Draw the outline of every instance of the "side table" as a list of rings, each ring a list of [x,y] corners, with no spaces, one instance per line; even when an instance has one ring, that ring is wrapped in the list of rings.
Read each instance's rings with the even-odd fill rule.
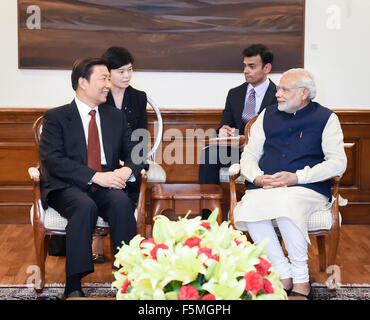
[[[211,211],[219,207],[219,212],[217,220],[220,225],[222,221],[222,216],[221,201],[223,197],[223,190],[219,185],[209,184],[155,184],[152,189],[151,197],[153,205],[152,218],[153,218],[157,215],[161,214],[166,210],[173,210],[176,216],[184,216],[191,209],[191,215],[201,215],[203,209],[207,209]]]

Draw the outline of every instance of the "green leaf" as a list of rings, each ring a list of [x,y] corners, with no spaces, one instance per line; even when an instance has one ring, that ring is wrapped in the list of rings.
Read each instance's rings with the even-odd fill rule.
[[[184,219],[188,219],[186,218],[191,214],[191,210],[188,210],[188,211],[185,216]]]
[[[205,277],[206,281],[210,280],[214,274],[217,264],[217,263],[215,260],[214,263],[213,263],[207,268]]]
[[[190,284],[199,291],[202,290],[202,286],[205,282],[205,278],[203,274],[198,274],[198,275],[196,279],[197,280],[192,281]]]
[[[178,293],[182,285],[182,282],[177,280],[174,280],[170,282],[165,286],[164,291],[164,292],[168,293],[167,292],[175,291],[178,295]]]
[[[219,209],[217,207],[210,215],[207,220],[212,224],[210,225],[215,225],[213,224],[217,223],[217,218],[219,213]]]

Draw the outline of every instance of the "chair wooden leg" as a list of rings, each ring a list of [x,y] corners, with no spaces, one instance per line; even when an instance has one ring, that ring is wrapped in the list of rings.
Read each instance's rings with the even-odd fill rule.
[[[317,243],[319,255],[319,267],[321,272],[324,272],[326,269],[326,251],[325,240],[325,236],[317,236],[316,239],[317,239]]]
[[[339,243],[340,232],[340,228],[338,228],[334,230],[333,229],[329,236],[329,240],[328,261],[328,265],[335,265],[336,263],[336,259],[337,251]]]
[[[38,229],[34,229],[34,240],[36,256],[37,265],[38,265],[40,272],[40,278],[38,282],[36,281],[34,287],[35,291],[39,293],[42,292],[45,284],[45,262],[47,254],[48,247],[49,241],[49,236],[46,236],[45,231],[43,230]]]
[[[173,208],[171,200],[155,200],[153,204],[153,211],[152,218],[153,218],[158,215],[160,215],[162,214],[164,210],[171,209],[173,210],[175,208]],[[152,222],[153,224],[153,221]]]

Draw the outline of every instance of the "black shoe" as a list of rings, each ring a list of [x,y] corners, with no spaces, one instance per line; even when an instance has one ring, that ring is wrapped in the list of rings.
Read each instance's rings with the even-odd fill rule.
[[[207,220],[210,215],[210,214],[213,212],[208,209],[202,209],[202,218],[203,220]]]
[[[288,297],[290,295],[292,291],[292,288],[288,289],[286,289],[284,288],[285,291]]]
[[[61,298],[63,300],[65,300],[69,298],[78,297],[85,297],[85,294],[81,291],[83,290],[75,290],[71,292],[70,292],[67,296],[64,292]]]
[[[98,264],[103,263],[105,262],[105,258],[104,255],[98,254],[94,254],[93,252],[92,257],[93,263],[97,263]]]
[[[308,294],[306,295],[304,295],[304,294],[293,291],[290,291],[292,292],[288,295],[291,296],[295,296],[300,297],[298,296],[304,297],[308,300],[312,300],[313,298],[312,286],[311,288],[310,286],[310,290]]]

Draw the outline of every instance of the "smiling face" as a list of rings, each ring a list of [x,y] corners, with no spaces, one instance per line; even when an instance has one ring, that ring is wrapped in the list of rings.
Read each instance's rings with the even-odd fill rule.
[[[267,78],[267,77],[271,70],[272,66],[270,63],[266,63],[263,67],[263,63],[260,55],[255,55],[257,56],[246,57],[245,56],[243,60],[244,66],[244,73],[246,82],[252,85],[255,87],[264,82]]]
[[[276,95],[278,102],[278,109],[285,112],[289,113],[293,113],[301,109],[306,106],[309,102],[309,89],[301,87],[300,86],[301,75],[297,74],[287,74],[281,78],[277,91]]]
[[[89,79],[79,77],[79,85],[77,91],[80,99],[91,107],[95,107],[105,102],[110,88],[110,74],[107,67],[104,65],[94,65],[92,69]]]
[[[133,67],[131,63],[129,63],[117,69],[112,69],[110,74],[111,76],[111,81],[112,87],[114,87],[122,89],[126,89],[130,84],[133,72]]]

